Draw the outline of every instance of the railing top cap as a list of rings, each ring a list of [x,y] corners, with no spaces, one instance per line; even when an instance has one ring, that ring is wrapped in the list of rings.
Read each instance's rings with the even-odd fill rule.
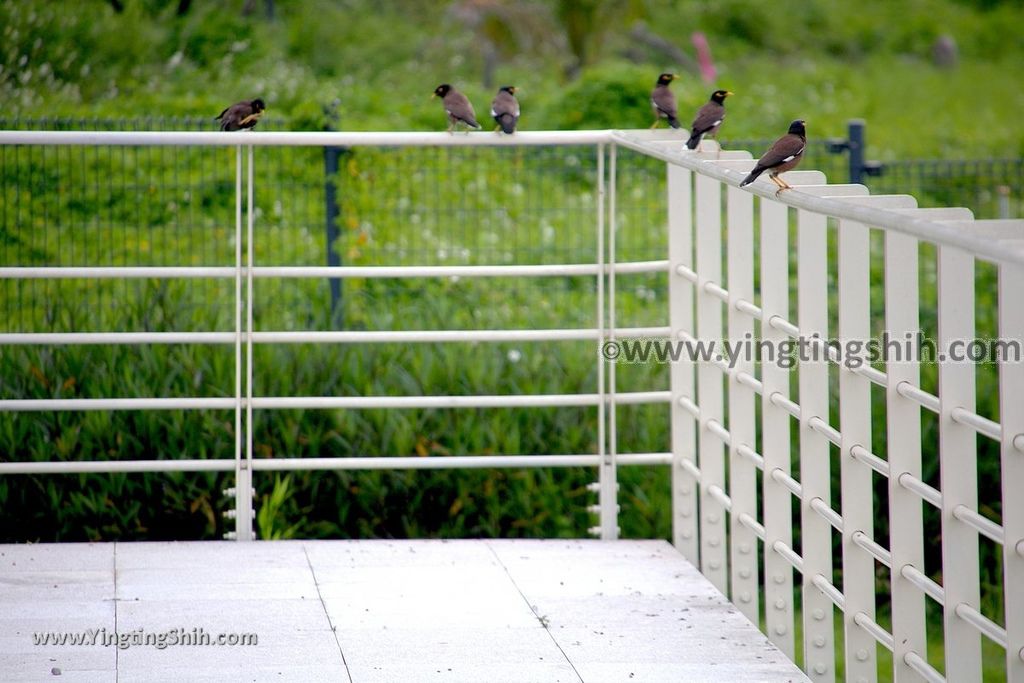
[[[961,249],[981,259],[996,263],[1010,263],[1024,267],[1024,220],[998,221],[946,221],[911,215],[900,211],[858,204],[803,192],[798,187],[777,196],[774,186],[765,182],[764,186],[754,184],[745,189],[759,196],[791,207],[900,233],[938,245]],[[730,169],[725,165],[713,163],[679,146],[668,146],[640,133],[629,131],[612,131],[612,138],[616,144],[718,180],[727,185],[737,187],[747,172]]]

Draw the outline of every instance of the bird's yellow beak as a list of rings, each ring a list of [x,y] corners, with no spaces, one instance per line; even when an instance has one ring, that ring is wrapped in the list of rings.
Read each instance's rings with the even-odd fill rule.
[[[437,95],[436,92],[434,92],[430,94],[430,99],[436,98]]]
[[[726,91],[725,95],[726,97],[730,96],[734,94],[732,91]]]
[[[674,80],[678,79],[681,77],[677,74],[672,74],[671,76],[673,81]]]

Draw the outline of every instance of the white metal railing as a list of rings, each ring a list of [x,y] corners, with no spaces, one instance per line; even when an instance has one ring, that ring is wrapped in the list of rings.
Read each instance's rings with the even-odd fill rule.
[[[795,388],[788,370],[766,361],[671,363],[669,391],[616,392],[615,365],[597,359],[597,387],[593,393],[538,396],[302,397],[252,396],[253,344],[593,340],[599,351],[606,341],[652,336],[678,340],[742,340],[759,328],[761,340],[774,344],[830,334],[828,233],[837,233],[838,338],[870,337],[870,231],[881,231],[884,239],[884,330],[897,339],[920,328],[918,243],[934,244],[938,254],[938,344],[974,337],[974,269],[977,259],[998,265],[999,337],[1024,341],[1024,221],[975,221],[965,209],[921,209],[910,195],[871,196],[863,185],[829,185],[818,171],[795,171],[785,177],[794,190],[777,196],[768,182],[737,188],[755,161],[747,151],[686,152],[674,136],[612,131],[518,133],[508,137],[420,133],[123,133],[0,131],[0,145],[214,145],[236,147],[236,258],[233,268],[0,268],[0,278],[234,278],[237,321],[233,332],[2,334],[0,344],[235,344],[234,398],[0,400],[0,410],[235,409],[236,439],[234,460],[0,463],[0,474],[135,471],[235,471],[237,538],[251,538],[253,470],[595,466],[599,473],[599,535],[609,540],[618,536],[616,466],[672,464],[673,543],[756,624],[763,618],[769,638],[792,658],[797,653],[794,569],[801,591],[804,668],[815,682],[836,680],[834,610],[841,612],[847,680],[877,680],[877,645],[892,651],[895,680],[980,681],[982,636],[1004,648],[1008,681],[1024,681],[1024,495],[1024,362],[999,365],[999,423],[976,413],[974,368],[971,364],[940,363],[938,395],[922,390],[919,363],[887,363],[884,369],[838,365],[838,426],[830,423],[830,365],[839,358],[802,364]],[[393,146],[594,145],[598,152],[595,262],[554,266],[334,267],[263,267],[253,264],[253,149],[275,146]],[[299,332],[253,330],[252,286],[258,278],[335,277],[594,277],[597,289],[596,326],[584,329],[391,332]],[[252,410],[299,407],[442,408],[570,405],[596,408],[598,453],[414,458],[252,458]],[[617,153],[622,148],[667,162],[668,259],[624,264],[615,262]],[[616,274],[667,272],[670,297],[667,327],[616,328]],[[614,414],[618,404],[670,403],[672,444],[669,453],[619,453]],[[1000,523],[978,513],[976,453],[978,437],[1000,442],[1002,496]],[[978,549],[981,536],[1002,546],[1003,625],[981,613]],[[937,489],[922,479],[922,408],[938,416],[941,483]],[[940,512],[942,523],[942,583],[925,574],[923,508],[926,503]],[[928,598],[943,608],[944,676],[928,661],[925,617]],[[876,539],[873,476],[887,478],[889,547]],[[887,415],[885,453],[872,445],[871,386],[882,387]],[[876,562],[891,578],[891,628],[876,620]],[[833,535],[840,539],[841,589],[833,583]],[[837,510],[830,497],[837,474],[842,504]],[[796,244],[790,246],[790,210],[796,210]],[[839,472],[831,471],[832,448],[839,449]],[[791,425],[799,436],[794,470]],[[792,498],[799,500],[799,522],[792,519]],[[796,273],[790,273],[790,248],[796,249]],[[797,306],[791,311],[790,286],[795,282]],[[794,542],[794,523],[800,528],[799,550]]]

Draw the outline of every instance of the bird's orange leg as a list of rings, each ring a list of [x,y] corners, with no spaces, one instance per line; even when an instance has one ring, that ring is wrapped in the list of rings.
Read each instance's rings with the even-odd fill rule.
[[[648,128],[651,130],[655,129],[658,125],[660,121],[660,117],[656,117],[654,121],[650,127]]]
[[[778,197],[783,191],[787,190],[792,189],[788,184],[776,175],[773,174],[769,176],[772,181],[780,188],[776,191],[775,196]]]

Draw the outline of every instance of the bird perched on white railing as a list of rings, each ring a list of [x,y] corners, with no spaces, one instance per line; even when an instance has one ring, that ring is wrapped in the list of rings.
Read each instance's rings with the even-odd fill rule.
[[[520,106],[515,96],[516,86],[505,86],[500,88],[491,105],[491,114],[497,123],[496,131],[500,129],[507,134],[514,134],[520,114]]]
[[[763,155],[749,175],[740,184],[741,188],[755,181],[765,170],[769,171],[769,178],[779,187],[776,196],[784,190],[792,188],[777,176],[794,168],[800,163],[806,146],[806,132],[804,120],[796,120],[791,123],[787,134],[778,139],[767,152]]]
[[[698,110],[689,130],[691,134],[686,144],[689,149],[697,149],[704,136],[714,136],[719,128],[725,117],[724,101],[732,92],[724,90],[717,90],[712,93],[709,101]]]
[[[661,73],[651,94],[651,101],[656,117],[654,122],[649,128],[656,128],[661,118],[666,118],[672,128],[679,129],[681,125],[677,117],[677,103],[674,93],[670,90],[669,86],[672,81],[678,78],[678,75],[670,73]]]
[[[476,129],[482,128],[475,118],[475,112],[468,98],[449,84],[440,84],[434,91],[432,97],[440,97],[449,120],[449,126],[446,132],[453,133],[458,123]]]
[[[264,101],[258,97],[250,101],[241,101],[223,110],[215,119],[220,121],[221,131],[252,130],[266,109]]]

